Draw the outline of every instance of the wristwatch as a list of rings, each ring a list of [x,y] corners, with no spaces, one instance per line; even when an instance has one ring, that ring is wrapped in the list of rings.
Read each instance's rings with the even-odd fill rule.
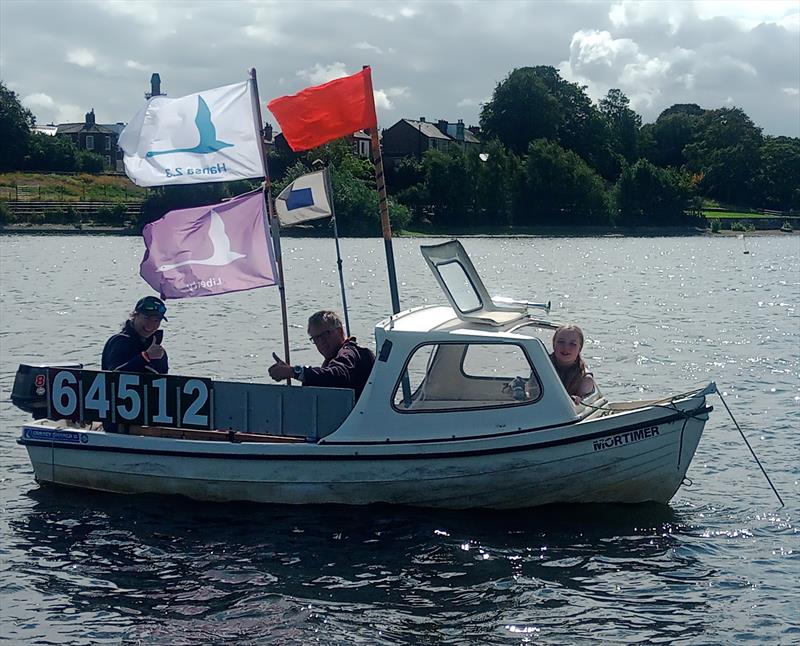
[[[296,379],[302,381],[304,370],[302,366],[298,365],[292,367],[292,376]]]

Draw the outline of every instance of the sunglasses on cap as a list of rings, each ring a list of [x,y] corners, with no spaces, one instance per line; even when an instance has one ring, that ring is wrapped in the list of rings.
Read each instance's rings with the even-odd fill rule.
[[[161,316],[167,321],[165,314],[167,309],[163,302],[153,297],[147,297],[138,302],[135,311],[146,314],[157,314]]]

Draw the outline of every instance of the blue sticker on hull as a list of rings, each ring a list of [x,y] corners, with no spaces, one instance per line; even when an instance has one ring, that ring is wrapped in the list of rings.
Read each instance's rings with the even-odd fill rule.
[[[77,443],[81,442],[82,434],[72,431],[23,428],[23,439],[40,440],[58,442]]]

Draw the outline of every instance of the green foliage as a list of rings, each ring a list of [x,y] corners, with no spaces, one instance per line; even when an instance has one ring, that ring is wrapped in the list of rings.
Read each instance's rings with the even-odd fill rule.
[[[628,163],[632,163],[639,158],[639,132],[642,122],[641,116],[629,108],[630,100],[621,90],[612,88],[600,102],[599,107],[601,113],[606,120],[609,130],[609,141],[611,149]]]
[[[763,140],[760,128],[756,127],[747,115],[740,108],[723,108],[705,112],[700,119],[698,132],[693,143],[685,147],[684,151],[690,170],[702,173],[700,189],[704,194],[724,202],[750,204],[756,188],[755,184],[760,164],[760,153]]]
[[[464,153],[459,149],[453,149],[445,153],[435,150],[429,150],[424,154],[423,166],[425,177],[425,185],[431,214],[430,219],[436,225],[463,225],[474,224],[474,182],[471,176]]]
[[[45,211],[43,215],[43,222],[49,224],[60,224],[65,225],[74,224],[80,221],[79,215],[73,207],[69,206],[65,208],[54,209]]]
[[[714,219],[709,220],[710,229],[712,233],[718,233],[721,229],[721,220],[717,218],[712,218]]]
[[[531,141],[538,138],[556,138],[559,128],[563,122],[563,115],[559,108],[559,102],[552,94],[535,67],[516,68],[501,82],[496,86],[491,100],[482,107],[480,118],[481,129],[488,137],[496,137],[509,149],[519,154],[524,153]]]
[[[0,202],[0,226],[4,226],[8,224],[11,224],[14,220],[11,210],[6,202]]]
[[[32,127],[36,121],[31,112],[22,106],[17,94],[6,87],[4,83],[0,82],[0,172],[22,168]]]
[[[744,232],[749,232],[755,230],[755,225],[751,222],[734,221],[736,222],[732,222],[730,227],[731,231]]]
[[[524,166],[524,181],[522,192],[523,211],[516,214],[515,224],[545,224],[555,222],[559,224],[599,224],[608,222],[608,210],[606,190],[603,180],[582,158],[572,151],[568,151],[552,141],[538,140],[530,144]]]
[[[511,225],[514,221],[514,214],[521,210],[521,190],[524,180],[523,168],[519,157],[505,149],[499,141],[493,139],[485,147],[485,161],[479,160],[473,167],[477,171],[474,176],[475,196],[473,221],[478,224]]]
[[[110,226],[124,226],[126,222],[126,210],[124,204],[116,204],[112,206],[103,205],[97,211],[94,217],[95,223]]]
[[[616,213],[621,224],[630,225],[666,225],[684,224],[689,221],[685,212],[690,206],[692,195],[691,177],[685,172],[672,169],[658,168],[646,160],[642,159],[631,166],[625,167],[613,191],[613,201]]]
[[[66,137],[58,137],[35,133],[30,137],[28,150],[24,164],[24,168],[39,171],[57,171],[74,172],[80,169],[79,150],[72,140]]]
[[[669,108],[663,112],[654,123],[643,126],[640,139],[644,156],[655,165],[663,167],[669,166],[677,168],[684,164],[684,148],[693,141],[699,129],[699,120],[697,115],[679,111],[669,112]]]
[[[107,168],[104,158],[100,155],[92,151],[86,150],[79,150],[77,158],[78,167],[80,171],[88,173],[99,173],[107,169]]]
[[[756,182],[762,204],[770,209],[781,210],[800,210],[800,139],[787,137],[766,137],[760,151],[761,163]]]

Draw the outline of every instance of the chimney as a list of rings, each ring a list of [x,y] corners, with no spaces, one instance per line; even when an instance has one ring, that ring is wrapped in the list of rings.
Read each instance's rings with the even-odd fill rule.
[[[420,117],[419,120],[421,123],[425,123],[426,121],[425,117]]]
[[[456,126],[456,139],[463,141],[464,139],[464,130],[465,128],[464,124],[463,119],[458,119]]]
[[[95,124],[95,116],[93,108],[91,108],[93,109],[89,112],[85,114],[85,126],[87,127],[94,126]]]
[[[437,120],[436,126],[439,131],[443,134],[446,135],[449,133],[447,132],[448,126],[448,122],[445,120],[439,119],[441,120]]]
[[[273,128],[270,123],[266,122],[265,121],[264,132],[264,139],[268,142],[272,141],[273,135]]]
[[[146,92],[144,96],[145,96],[146,100],[156,96],[164,96],[165,94],[161,92],[160,82],[160,75],[157,73],[152,73],[150,81],[151,87],[150,92]]]

